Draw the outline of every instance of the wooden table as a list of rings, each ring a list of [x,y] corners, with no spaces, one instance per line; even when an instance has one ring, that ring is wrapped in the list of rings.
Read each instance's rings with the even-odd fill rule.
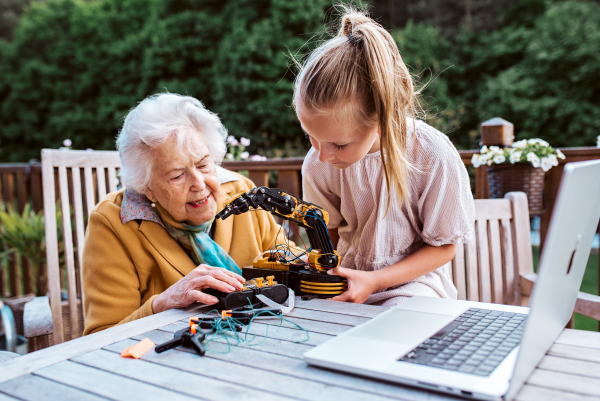
[[[259,346],[240,345],[228,352],[225,343],[213,343],[212,351],[201,357],[184,348],[157,354],[152,349],[139,360],[121,358],[120,351],[146,337],[158,343],[171,339],[175,331],[187,325],[187,318],[202,311],[201,307],[168,311],[36,352],[0,365],[0,401],[17,399],[32,400],[54,399],[69,400],[113,399],[126,400],[190,400],[190,398],[221,400],[259,399],[265,401],[274,399],[339,400],[449,400],[453,397],[308,366],[303,359],[303,352],[381,313],[385,308],[368,305],[359,305],[320,300],[301,301],[298,297],[296,307],[288,317],[310,332],[310,340],[304,343],[293,343],[306,337],[302,331],[284,328],[276,330],[271,326],[266,340]],[[567,329],[563,332],[519,394],[518,400],[583,400],[600,399],[600,333]],[[251,326],[260,335],[264,335],[267,327],[263,322]]]

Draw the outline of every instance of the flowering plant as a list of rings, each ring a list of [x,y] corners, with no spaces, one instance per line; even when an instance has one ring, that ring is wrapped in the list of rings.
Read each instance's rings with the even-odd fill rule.
[[[230,152],[225,155],[228,160],[246,160],[250,158],[250,160],[255,161],[268,160],[265,156],[256,155],[250,156],[249,152],[245,151],[245,148],[250,145],[251,141],[247,138],[241,137],[239,142],[235,137],[231,135],[227,137],[227,142],[229,145],[229,150]]]
[[[513,164],[522,162],[526,163],[530,163],[536,168],[541,167],[543,171],[548,171],[554,166],[558,166],[558,159],[565,159],[564,155],[560,150],[552,148],[546,141],[539,139],[531,139],[527,140],[523,140],[513,143],[511,147],[503,148],[496,146],[483,146],[478,154],[474,154],[472,158],[472,163],[475,168],[483,165],[487,165],[509,163]]]

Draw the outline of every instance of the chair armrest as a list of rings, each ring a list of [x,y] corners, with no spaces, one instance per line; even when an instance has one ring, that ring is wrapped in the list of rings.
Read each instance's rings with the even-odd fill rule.
[[[574,312],[587,316],[600,321],[600,296],[581,292],[578,292],[578,294],[574,309]],[[530,274],[521,274],[520,277],[521,290],[523,295],[530,296],[538,274],[532,273]]]
[[[522,295],[529,296],[531,295],[533,288],[534,285],[537,279],[537,274],[533,273],[528,273],[530,274],[520,274],[520,279],[521,291]]]
[[[46,296],[40,296],[25,304],[23,317],[24,335],[29,338],[53,333],[52,314],[49,302],[49,298]]]
[[[600,321],[600,296],[593,295],[587,293],[579,292],[576,303],[573,311]]]

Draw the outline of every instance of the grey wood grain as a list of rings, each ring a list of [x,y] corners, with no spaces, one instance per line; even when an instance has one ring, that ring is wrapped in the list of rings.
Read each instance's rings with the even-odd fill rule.
[[[262,352],[271,353],[302,359],[305,352],[312,348],[312,346],[300,343],[293,343],[288,341],[284,341],[271,338],[260,337],[256,337],[249,344],[242,342],[236,346],[247,348],[256,349]],[[160,330],[156,330],[137,336],[131,338],[135,340],[141,340],[145,338],[148,338],[156,344],[160,344],[173,338],[173,333]],[[215,341],[219,343],[225,343],[225,340],[215,336]]]
[[[290,317],[302,319],[313,320],[330,323],[342,324],[343,325],[355,326],[371,320],[371,317],[354,316],[345,314],[336,313],[325,311],[321,311],[298,308],[294,308],[290,313],[285,315],[286,318]],[[380,308],[380,312],[385,309]],[[335,302],[334,300],[329,302]]]
[[[555,344],[549,349],[548,355],[556,356],[566,358],[600,363],[600,350],[589,348],[568,345],[560,344]]]
[[[588,396],[580,394],[576,394],[532,385],[525,385],[516,397],[516,401],[593,401],[598,401],[597,397]]]
[[[174,400],[189,401],[189,396],[144,383],[73,362],[69,361],[63,361],[36,371],[34,374],[76,388],[88,391],[98,395],[117,400],[155,400],[159,401]]]
[[[122,358],[119,354],[103,350],[98,350],[76,357],[73,361],[89,366],[111,372],[117,375],[126,377],[174,391],[209,400],[222,400],[226,399],[243,400],[263,400],[268,401],[283,399],[281,395],[273,394],[272,386],[265,386],[259,391],[240,384],[226,383],[220,380],[202,376],[141,360]]]
[[[0,383],[7,381],[20,376],[37,370],[102,347],[106,345],[165,325],[202,312],[206,306],[195,306],[184,309],[174,309],[127,323],[71,341],[47,348],[25,355],[14,360],[0,365]]]
[[[542,360],[538,366],[538,369],[542,369],[565,373],[582,376],[583,377],[588,377],[600,379],[600,363],[578,360],[546,355]]]
[[[248,367],[255,371],[280,373],[308,381],[337,386],[360,391],[367,391],[384,396],[403,399],[423,399],[427,392],[408,388],[355,376],[331,371],[310,366],[302,359],[292,358],[274,354],[268,354],[254,349],[234,348],[229,353],[223,344],[213,344],[211,349],[207,353],[204,358],[212,358],[238,365]],[[120,353],[120,348],[111,346],[105,348]],[[189,353],[194,356],[193,351],[186,349],[179,349],[184,353]],[[159,356],[170,353],[166,352]]]
[[[250,327],[250,333],[255,333],[256,335],[263,336],[267,335],[268,330],[268,337],[285,341],[294,342],[302,341],[303,344],[312,345],[318,345],[334,337],[334,336],[325,334],[309,332],[309,337],[306,341],[307,336],[305,332],[294,328],[278,327],[257,322]],[[160,330],[175,332],[180,329],[188,327],[188,323],[179,322],[165,326]],[[244,334],[246,330],[244,327]]]
[[[555,342],[555,344],[562,344],[596,349],[600,349],[600,335],[596,332],[587,331],[570,329],[565,329],[559,336]]]
[[[37,401],[42,400],[49,400],[74,401],[96,401],[105,399],[87,392],[64,385],[41,377],[35,376],[30,373],[0,384],[0,391],[18,398],[25,400]]]
[[[304,301],[299,297],[296,297],[295,306],[297,308],[340,314],[363,317],[372,318],[387,310],[387,307],[363,304],[356,304],[344,302],[340,302],[329,300],[315,299]]]
[[[355,400],[359,401],[366,400],[383,400],[388,398],[372,391],[373,387],[364,387],[356,389],[350,389],[345,386],[339,386],[334,383],[309,381],[298,377],[291,376],[279,371],[275,365],[272,370],[257,369],[236,362],[235,357],[232,362],[206,356],[202,357],[190,352],[182,352],[177,349],[158,354],[151,350],[142,357],[143,360],[217,379],[221,381],[232,383],[242,383],[251,388],[266,391],[275,391],[284,396],[309,400]],[[126,347],[136,343],[132,340],[126,340],[104,348],[118,353]],[[420,393],[418,397],[399,397],[397,390],[394,398],[407,399],[417,399],[422,400],[426,399],[426,393]],[[258,353],[259,359],[262,354]]]
[[[600,379],[597,379],[559,372],[550,371],[541,369],[536,369],[532,374],[526,383],[538,386],[577,394],[600,397]]]

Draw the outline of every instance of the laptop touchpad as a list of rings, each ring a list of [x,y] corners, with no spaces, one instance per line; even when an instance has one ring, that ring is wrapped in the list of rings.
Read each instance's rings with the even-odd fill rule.
[[[454,319],[454,316],[437,314],[399,309],[395,309],[384,315],[365,323],[348,333],[348,335],[369,339],[400,344],[412,344],[417,345],[440,330]]]

